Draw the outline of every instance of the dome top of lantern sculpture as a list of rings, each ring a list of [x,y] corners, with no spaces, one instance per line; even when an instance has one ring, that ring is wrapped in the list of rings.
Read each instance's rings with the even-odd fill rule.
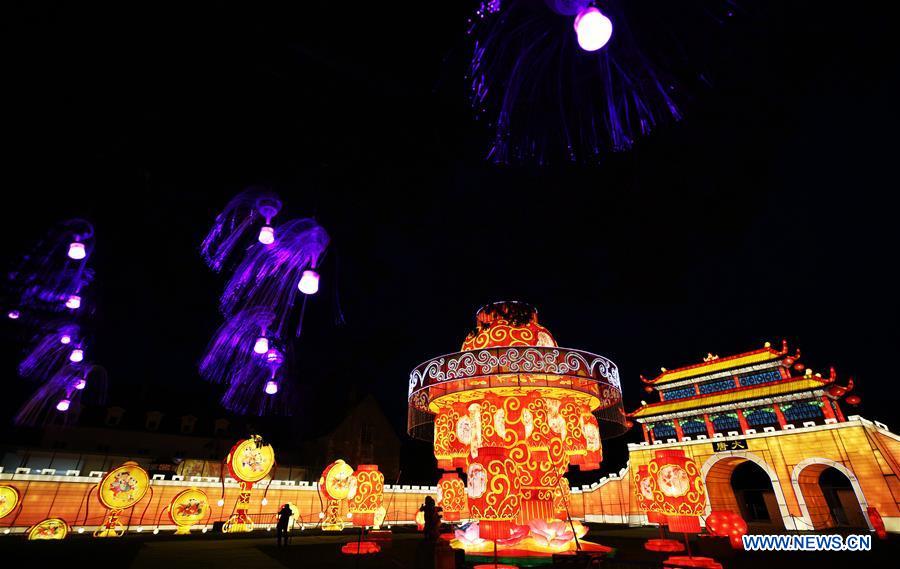
[[[603,356],[580,350],[560,347],[549,330],[538,322],[538,311],[532,306],[519,300],[489,303],[477,311],[474,326],[463,341],[461,351],[433,358],[420,364],[410,373],[408,396],[408,434],[423,440],[433,440],[434,418],[441,407],[450,403],[476,400],[487,392],[502,395],[534,394],[541,397],[566,397],[586,404],[598,420],[601,437],[606,438],[620,435],[626,431],[618,368],[612,361]]]

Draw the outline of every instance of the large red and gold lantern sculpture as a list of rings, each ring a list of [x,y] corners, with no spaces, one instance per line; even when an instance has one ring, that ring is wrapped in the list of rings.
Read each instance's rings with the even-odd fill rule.
[[[344,521],[341,516],[343,501],[355,499],[358,483],[353,468],[342,459],[338,459],[325,467],[318,483],[318,491],[324,499],[325,511],[320,513],[322,531],[341,531],[344,527]]]
[[[229,533],[248,532],[253,530],[254,524],[248,512],[250,507],[251,489],[254,484],[266,478],[275,467],[275,459],[274,450],[271,445],[265,444],[260,436],[254,434],[247,439],[240,440],[233,446],[225,460],[231,476],[240,483],[240,492],[237,504],[234,512],[223,525],[222,532]]]
[[[119,519],[124,510],[131,508],[140,501],[149,490],[152,492],[147,471],[140,467],[138,463],[131,461],[126,462],[107,473],[96,487],[99,501],[107,510],[105,521],[94,533],[94,537],[121,537],[125,532],[125,528]]]
[[[419,365],[410,373],[408,431],[411,436],[434,441],[434,454],[442,470],[463,469],[468,481],[466,488],[470,517],[479,522],[479,545],[486,540],[502,545],[535,520],[545,522],[557,516],[563,476],[572,464],[585,471],[599,468],[602,459],[601,436],[616,436],[625,431],[618,368],[604,356],[558,346],[550,331],[539,323],[535,308],[520,302],[498,302],[479,309],[475,326],[465,339],[460,352],[434,358]],[[521,549],[524,543],[517,541],[516,548]]]
[[[383,502],[384,476],[378,469],[378,465],[359,465],[354,473],[356,490],[354,495],[349,501],[349,508],[354,523],[359,526],[372,526],[374,530],[379,528],[385,517]]]
[[[450,522],[460,521],[463,516],[463,512],[467,509],[467,504],[465,486],[459,476],[454,472],[443,473],[437,485],[437,506],[441,507],[443,511],[443,520]]]

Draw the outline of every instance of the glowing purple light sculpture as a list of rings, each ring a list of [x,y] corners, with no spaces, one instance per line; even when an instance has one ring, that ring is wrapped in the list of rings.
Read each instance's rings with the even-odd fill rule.
[[[264,225],[266,226],[261,227],[258,237],[259,242],[265,245],[269,245],[275,242],[275,235],[274,228],[268,225]]]
[[[71,402],[69,399],[64,398],[59,401],[56,406],[56,409],[61,412],[65,412],[69,409]]]
[[[624,151],[665,122],[681,120],[681,105],[691,98],[691,91],[708,88],[708,80],[700,71],[715,52],[711,36],[721,36],[723,44],[730,39],[724,25],[725,11],[719,14],[706,3],[658,2],[649,10],[632,9],[626,0],[603,0],[597,8],[592,0],[504,0],[497,5],[482,1],[470,20],[471,58],[466,78],[470,87],[470,102],[474,114],[489,130],[491,140],[485,156],[494,163],[594,162],[608,152]],[[640,34],[654,39],[639,45]],[[642,28],[632,35],[631,26]]]
[[[239,246],[248,241],[248,235],[256,221],[261,218],[265,221],[265,225],[272,229],[271,235],[265,235],[261,229],[256,240],[263,244],[270,237],[274,243],[275,230],[271,226],[271,221],[281,209],[281,199],[273,192],[263,187],[250,187],[233,198],[216,218],[213,226],[201,245],[201,253],[209,266],[216,272],[221,271],[226,261]]]
[[[298,290],[307,295],[312,295],[318,292],[320,276],[315,270],[309,269],[304,271],[303,272],[298,285]]]
[[[592,6],[582,9],[576,17],[574,23],[574,28],[576,32],[578,44],[584,50],[590,52],[596,51],[605,46],[611,37],[613,29],[611,21],[595,7]]]
[[[79,391],[84,390],[87,384],[87,383],[86,379],[82,378],[78,378],[75,382],[74,384],[74,388]]]
[[[72,338],[71,337],[71,336],[67,334],[64,334],[60,336],[60,343],[64,345],[66,345],[70,343]]]
[[[81,297],[77,295],[70,295],[65,302],[65,306],[70,309],[76,310],[81,307]]]
[[[8,313],[8,318],[13,320],[17,320],[20,316],[20,312],[17,310],[10,310]]]
[[[284,382],[286,353],[292,350],[290,338],[299,333],[304,311],[295,312],[297,301],[318,290],[318,274],[313,269],[322,260],[329,243],[329,236],[314,219],[294,219],[274,227],[270,221],[280,211],[281,203],[273,193],[251,188],[233,199],[219,216],[203,244],[202,251],[209,266],[217,271],[224,269],[226,259],[238,250],[237,243],[243,244],[243,256],[234,260],[236,264],[220,299],[220,309],[227,319],[212,340],[200,364],[200,373],[206,380],[227,385],[221,401],[226,410],[241,413],[290,412],[290,407],[282,403],[290,393],[290,382]],[[265,220],[255,241],[251,241],[248,232],[253,220],[261,217]]]
[[[69,356],[69,360],[74,363],[79,363],[83,361],[84,357],[84,353],[82,349],[77,348],[72,350]]]
[[[254,344],[254,352],[261,355],[266,353],[269,349],[269,343],[268,339],[264,336],[259,336],[256,340]]]
[[[84,243],[78,242],[71,242],[69,245],[67,254],[70,259],[77,260],[83,260],[86,256],[86,252]]]

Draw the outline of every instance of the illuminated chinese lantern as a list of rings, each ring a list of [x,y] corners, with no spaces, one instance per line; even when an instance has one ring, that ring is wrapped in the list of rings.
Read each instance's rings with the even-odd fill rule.
[[[356,493],[349,501],[349,506],[353,521],[357,526],[374,526],[381,525],[375,523],[377,510],[383,506],[383,498],[384,476],[378,469],[377,465],[360,465],[354,474],[356,481]]]
[[[92,534],[97,538],[120,537],[125,533],[125,529],[120,520],[123,511],[132,507],[140,501],[149,490],[152,498],[152,488],[149,483],[149,474],[135,462],[128,461],[107,473],[96,487],[98,499],[107,510],[104,523]]]
[[[178,493],[171,501],[168,508],[169,516],[173,524],[177,526],[175,535],[189,535],[191,527],[206,519],[212,514],[205,492],[197,488],[189,488]]]
[[[493,540],[508,537],[518,515],[520,506],[519,485],[516,462],[510,457],[508,449],[493,447],[480,449],[478,458],[471,460],[467,473],[467,494],[471,516],[480,522],[479,526],[481,538]]]
[[[322,523],[321,527],[325,531],[339,531],[343,529],[344,523],[340,516],[342,501],[351,500],[355,497],[357,490],[357,480],[354,474],[353,468],[340,458],[327,466],[319,480],[318,490],[326,500],[325,512],[321,513]]]
[[[645,512],[649,523],[653,523],[661,525],[666,525],[666,516],[662,515],[659,511],[652,510],[651,507],[654,502],[654,494],[649,475],[647,465],[642,465],[638,467],[633,478],[633,487],[634,493],[641,511]]]
[[[557,519],[564,520],[568,520],[568,505],[570,497],[570,486],[567,479],[565,477],[561,477],[554,492],[554,502],[553,500],[555,516]]]
[[[486,305],[476,314],[476,327],[463,341],[460,352],[437,357],[418,366],[409,376],[409,434],[415,437],[434,440],[434,454],[441,470],[466,469],[469,516],[476,521],[480,540],[455,540],[468,551],[496,544],[498,548],[515,548],[516,534],[536,520],[546,523],[564,510],[563,477],[572,464],[585,471],[599,468],[602,459],[601,432],[605,436],[621,434],[625,430],[618,371],[614,363],[599,355],[559,347],[550,332],[538,323],[536,309],[520,302],[503,302]],[[571,543],[562,544],[554,537],[552,547],[535,538],[528,543],[539,551],[559,551],[574,546],[574,534]]]
[[[459,521],[467,506],[466,499],[466,492],[464,484],[457,474],[453,473],[444,473],[440,479],[437,486],[437,506],[441,507],[443,511],[443,520],[450,522]]]
[[[271,445],[264,444],[261,437],[257,435],[252,435],[247,439],[239,440],[231,449],[225,460],[232,477],[240,483],[240,492],[234,512],[223,525],[222,529],[223,533],[248,532],[253,530],[254,523],[249,514],[251,491],[253,485],[267,477],[275,467],[275,459],[274,450]]]
[[[743,549],[743,545],[742,536],[747,534],[748,530],[748,525],[740,515],[734,512],[728,511],[713,511],[706,519],[706,527],[711,535],[729,538],[732,547],[736,549]]]
[[[706,491],[699,469],[694,461],[686,456],[683,450],[676,449],[656,450],[655,455],[648,465],[648,487],[654,499],[650,506],[650,511],[665,515],[670,530],[674,532],[691,533],[700,533],[699,517],[704,514],[706,499]]]

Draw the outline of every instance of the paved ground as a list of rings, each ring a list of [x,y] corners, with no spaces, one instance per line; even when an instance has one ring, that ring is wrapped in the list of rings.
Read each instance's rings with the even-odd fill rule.
[[[288,548],[276,548],[273,533],[265,532],[242,536],[230,536],[197,534],[187,537],[145,534],[101,541],[76,535],[63,542],[26,542],[19,536],[0,536],[0,567],[7,568],[80,567],[84,566],[149,569],[257,568],[264,569],[302,568],[387,569],[417,569],[424,565],[421,561],[421,535],[399,529],[390,548],[375,556],[360,557],[341,555],[340,546],[354,537],[349,532],[339,535],[325,535],[309,532],[295,533]],[[715,556],[728,569],[823,569],[831,567],[851,567],[855,569],[877,569],[897,566],[900,559],[900,536],[893,536],[887,541],[874,540],[872,552],[804,553],[758,553],[734,552],[705,540],[694,541],[695,553]],[[656,537],[655,530],[594,526],[587,539],[618,548],[615,557],[603,564],[608,569],[659,569],[665,555],[645,551],[642,546],[647,537]]]

